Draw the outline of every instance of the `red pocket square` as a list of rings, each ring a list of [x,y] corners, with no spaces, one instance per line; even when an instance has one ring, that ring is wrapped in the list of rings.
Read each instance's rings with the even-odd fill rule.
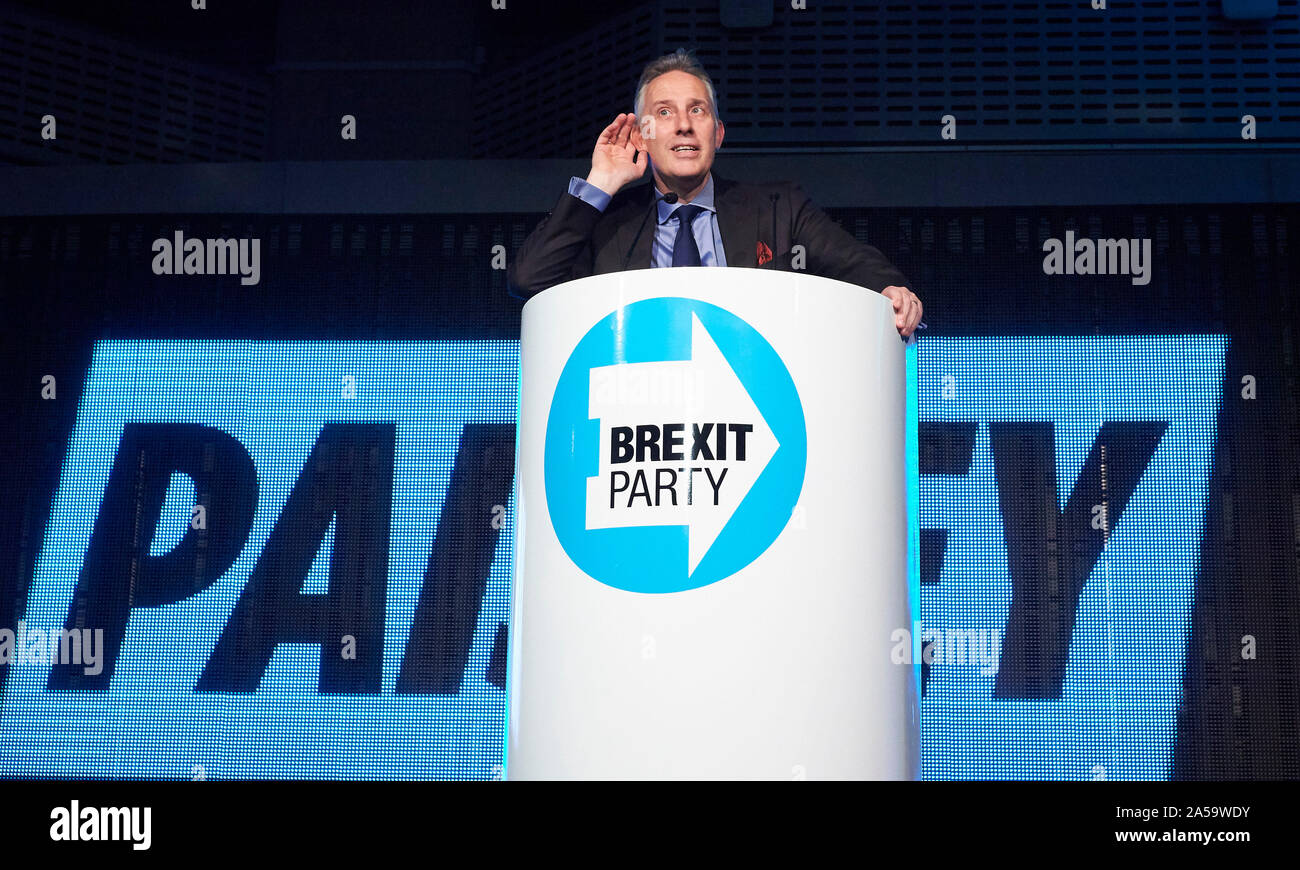
[[[773,259],[772,250],[764,243],[760,240],[757,244],[757,251],[758,265],[762,266]]]

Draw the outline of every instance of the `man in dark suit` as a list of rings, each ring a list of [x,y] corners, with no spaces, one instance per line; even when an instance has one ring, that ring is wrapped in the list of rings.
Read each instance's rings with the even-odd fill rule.
[[[648,64],[638,84],[634,114],[620,114],[598,137],[587,179],[574,178],[555,208],[531,233],[507,270],[511,293],[524,299],[566,280],[625,269],[691,265],[799,269],[880,291],[893,305],[897,330],[904,337],[911,335],[922,315],[922,303],[907,287],[908,280],[875,248],[858,241],[813,204],[797,184],[786,182],[755,185],[733,182],[711,173],[714,156],[725,134],[711,80],[691,55],[681,50]],[[624,188],[644,175],[647,165],[652,166],[653,184]]]

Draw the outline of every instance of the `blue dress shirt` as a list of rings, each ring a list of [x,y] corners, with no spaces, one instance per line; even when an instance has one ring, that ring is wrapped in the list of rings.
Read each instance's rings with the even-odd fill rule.
[[[699,251],[702,266],[726,266],[725,252],[721,237],[714,200],[714,186],[711,173],[703,188],[691,203],[705,210],[695,218],[691,226]],[[657,224],[653,240],[651,263],[653,267],[671,267],[673,248],[679,221],[675,214],[682,202],[671,204],[664,202],[663,195],[656,189]],[[590,204],[603,213],[611,201],[609,194],[580,178],[572,177],[568,190],[570,194]]]

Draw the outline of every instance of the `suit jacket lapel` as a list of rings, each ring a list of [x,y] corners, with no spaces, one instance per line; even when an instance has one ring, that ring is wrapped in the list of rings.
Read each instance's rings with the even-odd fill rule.
[[[761,218],[761,210],[755,210],[744,195],[741,186],[734,182],[720,177],[715,173],[713,177],[715,202],[727,265],[734,267],[757,267],[758,222]]]
[[[631,255],[627,262],[627,268],[651,268],[652,246],[657,220],[657,208],[651,205],[654,189],[652,184],[635,187],[636,194],[630,198],[619,221],[615,237],[617,247],[616,251],[620,269],[624,258],[635,240],[635,247],[631,248]],[[640,238],[636,236],[640,229]]]
[[[727,266],[757,267],[757,250],[758,230],[762,217],[762,209],[754,209],[738,183],[719,177],[714,173],[714,198]],[[628,264],[629,268],[651,268],[652,246],[658,219],[658,209],[651,205],[653,183],[643,187],[644,193],[632,197],[616,234],[619,263],[636,240]]]
[[[637,209],[638,217],[632,224],[631,230],[633,237],[644,219],[643,228],[633,250],[633,254],[630,262],[634,266],[641,268],[652,268],[652,249],[658,221],[658,208],[643,202],[642,207]]]

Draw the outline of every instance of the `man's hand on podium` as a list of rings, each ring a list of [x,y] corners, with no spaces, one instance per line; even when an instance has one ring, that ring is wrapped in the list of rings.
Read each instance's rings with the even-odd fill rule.
[[[625,185],[639,178],[644,174],[649,161],[648,154],[644,149],[638,149],[632,140],[632,133],[638,123],[635,114],[622,113],[601,132],[592,154],[592,167],[586,181],[612,196]],[[638,153],[642,157],[637,161]]]
[[[909,338],[921,319],[923,308],[922,304],[918,297],[907,288],[893,285],[885,287],[881,292],[882,295],[889,299],[894,309],[896,326],[900,335],[905,338]]]

